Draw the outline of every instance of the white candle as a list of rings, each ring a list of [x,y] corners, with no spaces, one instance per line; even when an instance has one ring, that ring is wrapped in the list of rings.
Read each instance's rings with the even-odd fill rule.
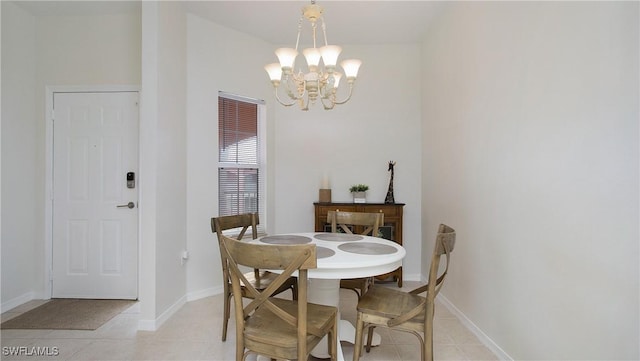
[[[322,180],[321,185],[321,189],[330,189],[329,176],[326,174],[324,174]]]

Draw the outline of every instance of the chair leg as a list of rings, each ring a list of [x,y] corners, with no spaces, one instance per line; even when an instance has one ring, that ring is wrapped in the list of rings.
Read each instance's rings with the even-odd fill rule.
[[[433,347],[433,334],[431,334],[429,338],[426,334],[423,341],[422,350],[422,361],[432,361],[434,360]]]
[[[294,282],[291,289],[292,293],[292,298],[293,300],[297,300],[298,298],[298,291],[297,282]]]
[[[434,312],[433,303],[430,304],[431,307],[427,306],[428,307],[427,312],[424,332],[423,349],[423,361],[428,360],[433,361],[434,357],[433,352],[433,332]]]
[[[236,345],[236,361],[245,361],[248,354],[249,356],[250,352],[244,352],[244,345],[242,341],[238,342],[237,340]]]
[[[339,343],[338,336],[338,326],[339,328],[338,322],[339,324],[338,314],[336,314],[334,318],[334,321],[332,329],[330,333],[331,338],[330,345],[330,352],[331,360],[333,361],[337,361],[338,359],[338,341]]]
[[[357,317],[355,338],[354,342],[353,361],[358,361],[360,357],[363,346],[363,333],[364,323],[361,318],[361,314],[362,313],[358,312]]]
[[[230,293],[225,296],[224,305],[224,318],[222,328],[223,326],[222,333],[222,342],[226,341],[228,324],[230,316],[230,300],[232,296]]]
[[[375,326],[371,325],[373,326],[369,326],[368,331],[367,337],[366,352],[369,353],[371,349],[371,345]]]

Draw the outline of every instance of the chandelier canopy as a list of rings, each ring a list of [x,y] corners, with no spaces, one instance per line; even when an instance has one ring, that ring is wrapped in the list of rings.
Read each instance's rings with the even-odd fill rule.
[[[325,110],[333,109],[336,104],[345,104],[351,97],[354,83],[360,66],[362,62],[357,59],[348,59],[341,62],[341,66],[344,72],[349,89],[346,98],[342,100],[337,100],[337,91],[342,75],[336,68],[337,60],[342,48],[336,45],[329,45],[327,41],[326,28],[322,15],[323,9],[312,0],[310,5],[306,5],[302,10],[302,15],[299,20],[298,31],[295,48],[278,48],[275,52],[280,62],[266,65],[265,69],[269,75],[275,91],[275,96],[279,103],[285,106],[291,106],[298,103],[301,109],[307,111],[319,98]],[[295,71],[295,61],[297,56],[303,24],[303,19],[307,19],[311,26],[313,47],[302,50],[308,67],[306,74],[299,68]],[[324,46],[317,48],[316,37],[318,19],[319,20],[324,40]],[[281,84],[288,96],[288,101],[281,100],[278,91]]]

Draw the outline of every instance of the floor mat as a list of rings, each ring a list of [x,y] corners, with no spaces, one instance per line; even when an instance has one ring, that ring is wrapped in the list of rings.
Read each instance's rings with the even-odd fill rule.
[[[5,329],[56,329],[79,330],[95,330],[114,317],[128,308],[134,305],[137,301],[125,300],[105,300],[83,299],[53,299],[42,305],[6,321],[1,324],[0,328]]]

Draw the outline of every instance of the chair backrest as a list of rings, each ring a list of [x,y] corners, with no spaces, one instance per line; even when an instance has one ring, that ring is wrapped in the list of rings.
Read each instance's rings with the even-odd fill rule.
[[[221,247],[228,262],[229,272],[232,284],[236,323],[236,342],[243,342],[244,323],[256,309],[265,307],[280,319],[298,329],[298,351],[299,359],[304,359],[307,353],[305,341],[308,333],[319,335],[323,334],[320,330],[307,323],[307,295],[308,269],[317,268],[316,246],[312,244],[296,245],[264,245],[239,241],[222,235]],[[297,295],[298,313],[295,317],[279,307],[269,299],[280,286],[296,271],[298,280]],[[255,289],[243,274],[239,266],[283,271],[266,289],[260,291]],[[243,305],[241,289],[241,282],[245,285],[247,291],[253,298],[248,304]],[[269,332],[269,325],[264,325],[264,332]]]
[[[257,232],[257,226],[259,223],[259,218],[258,213],[246,213],[244,214],[227,216],[215,217],[211,218],[211,230],[219,236],[227,229],[242,228],[236,239],[242,239],[250,226],[252,233],[252,238],[256,239],[258,235]]]
[[[439,292],[443,285],[448,271],[450,260],[450,256],[455,246],[456,234],[454,229],[444,224],[440,224],[436,238],[435,246],[432,255],[428,283],[425,288],[427,292],[423,310],[424,314],[424,334],[425,344],[429,345],[429,352],[426,352],[428,360],[433,360],[433,326],[435,307],[435,298]],[[421,307],[418,306],[392,322],[402,322],[409,319],[414,316]],[[443,255],[446,257],[446,266],[443,272],[439,276],[438,274],[440,267],[440,261]],[[411,292],[416,293],[420,288]]]
[[[244,236],[247,230],[251,227],[252,239],[256,239],[258,235],[257,230],[257,226],[259,223],[259,218],[258,213],[247,213],[245,214],[216,217],[211,218],[211,226],[212,232],[216,232],[220,248],[221,263],[223,274],[223,278],[227,281],[224,286],[225,288],[225,293],[230,292],[229,287],[230,280],[229,276],[228,265],[225,254],[222,250],[222,241],[223,231],[236,228],[240,229],[240,233],[234,238],[241,240]],[[254,269],[255,277],[259,276],[259,269]]]
[[[411,319],[422,312],[426,312],[425,325],[432,327],[432,323],[434,311],[434,301],[436,297],[443,285],[448,271],[450,260],[450,256],[455,246],[456,234],[454,229],[444,224],[440,224],[436,238],[436,242],[431,259],[428,283],[409,292],[412,294],[420,294],[426,291],[426,297],[425,301],[402,315],[390,321],[388,326],[393,326],[407,321]],[[440,263],[443,254],[446,259],[446,266],[443,272],[439,275]],[[432,329],[424,332],[431,334]]]
[[[352,234],[353,232],[350,226],[360,226],[364,227],[362,232],[359,234],[370,235],[377,237],[379,233],[379,227],[384,226],[384,213],[381,212],[377,213],[355,212],[335,211],[328,211],[327,216],[327,223],[331,223],[331,232],[335,233],[339,232],[338,228],[342,231],[346,233]]]
[[[426,291],[427,293],[424,301],[397,317],[390,319],[387,323],[388,327],[393,327],[413,319],[420,314],[424,315],[423,323],[424,341],[424,345],[428,345],[428,350],[423,351],[423,359],[433,360],[433,325],[435,305],[435,298],[443,285],[448,271],[450,259],[450,255],[454,248],[456,237],[456,233],[454,229],[444,224],[440,224],[433,253],[432,254],[428,284],[409,292],[411,294],[420,294]],[[440,262],[443,255],[446,257],[446,266],[443,272],[439,276]]]
[[[427,314],[433,316],[434,301],[441,289],[448,272],[451,253],[456,244],[456,231],[445,224],[440,224],[436,238],[436,242],[431,257],[431,264],[429,267],[429,282],[427,285]],[[440,267],[440,259],[445,255],[446,265],[441,274],[438,274]]]
[[[450,260],[450,255],[454,249],[456,237],[456,233],[454,229],[444,224],[440,224],[439,227],[434,249],[431,260],[429,276],[429,285],[427,293],[427,299],[433,301],[439,292],[445,280],[448,271]],[[440,267],[440,261],[443,255],[445,256],[446,266],[442,274],[438,275]]]

